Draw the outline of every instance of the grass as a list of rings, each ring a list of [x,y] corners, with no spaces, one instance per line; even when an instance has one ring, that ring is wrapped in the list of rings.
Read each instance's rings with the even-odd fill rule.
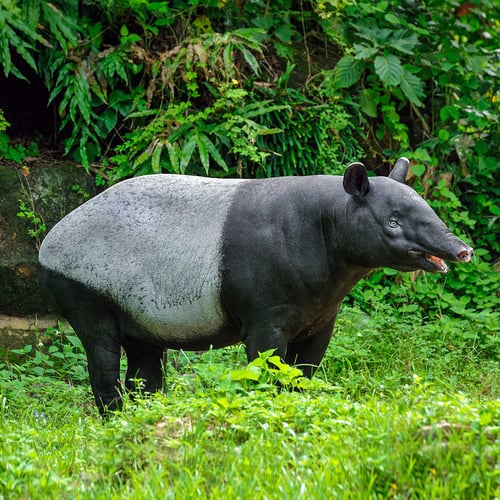
[[[201,498],[301,499],[430,498],[443,499],[500,498],[500,370],[497,351],[482,348],[477,342],[460,342],[465,325],[449,318],[426,323],[411,317],[396,320],[397,313],[371,318],[356,309],[345,309],[319,374],[311,381],[302,380],[290,367],[282,366],[269,353],[247,367],[243,349],[239,346],[198,355],[174,352],[165,367],[165,388],[163,393],[126,402],[124,411],[103,422],[98,416],[83,368],[84,362],[78,341],[71,332],[52,336],[50,349],[10,352],[0,359],[0,498],[114,499]],[[299,390],[278,390],[275,380]]]

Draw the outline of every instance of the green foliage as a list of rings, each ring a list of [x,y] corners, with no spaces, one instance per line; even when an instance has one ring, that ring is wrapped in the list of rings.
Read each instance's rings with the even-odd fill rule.
[[[19,211],[16,215],[21,218],[26,219],[29,221],[31,227],[28,230],[28,234],[33,238],[37,240],[46,233],[46,226],[40,216],[36,214],[33,207],[27,206],[25,200],[19,200]]]
[[[447,331],[440,320],[417,325],[410,316],[404,323],[391,318],[395,310],[369,317],[349,307],[339,315],[339,328],[318,374],[303,391],[279,390],[274,381],[299,380],[286,365],[274,364],[273,353],[265,353],[246,369],[241,347],[198,353],[173,352],[165,369],[165,393],[125,400],[126,409],[104,422],[98,417],[86,379],[81,348],[69,330],[62,335],[51,332],[57,346],[21,350],[7,362],[0,358],[0,493],[5,498],[276,498],[343,498],[347,490],[352,497],[495,498],[500,487],[497,469],[500,373],[498,363],[489,360],[481,350],[473,347],[455,348],[450,342],[454,321],[450,317]],[[480,326],[472,326],[468,333],[475,334]],[[74,361],[83,369],[77,372]]]
[[[32,54],[35,49],[35,44],[42,38],[25,22],[23,22],[23,13],[20,7],[12,0],[1,0],[0,5],[0,25],[2,28],[0,35],[0,45],[1,63],[4,75],[8,77],[11,73],[18,78],[25,78],[18,67],[12,61],[12,51],[20,56],[25,63],[33,69],[36,69],[36,63]]]
[[[290,0],[242,2],[186,2],[98,1],[77,6],[73,0],[55,4],[38,0],[23,2],[21,8],[5,0],[0,9],[7,25],[16,27],[18,42],[4,49],[0,61],[7,74],[11,69],[9,53],[17,47],[44,76],[52,100],[58,107],[67,150],[88,167],[93,161],[109,165],[109,156],[118,157],[118,164],[111,162],[112,178],[158,170],[175,171],[177,163],[193,160],[193,171],[216,174],[274,175],[338,171],[340,166],[360,156],[360,141],[367,156],[387,158],[406,151],[425,150],[431,159],[420,165],[441,170],[444,163],[455,177],[453,188],[462,190],[460,200],[473,207],[481,221],[481,239],[487,240],[487,228],[494,224],[498,208],[482,198],[484,186],[494,196],[494,146],[497,142],[498,98],[494,84],[498,70],[493,33],[498,25],[494,1],[483,2],[480,7],[456,11],[453,3],[402,6],[383,0],[376,2],[317,2],[314,9],[301,3],[298,10]],[[282,108],[264,113],[238,136],[236,126],[239,109],[224,107],[215,111],[232,80],[247,94],[240,99],[244,107],[262,99]],[[309,45],[312,36],[329,37],[343,53],[333,71],[316,72]],[[152,132],[168,117],[167,137],[178,121],[195,129],[204,110],[211,110],[208,121],[203,115],[200,135],[183,133],[167,147],[159,130]],[[288,64],[298,54],[298,46],[308,54],[308,78],[300,90],[288,87],[291,74],[304,70]],[[227,129],[221,140],[212,134],[212,128]],[[127,166],[122,155],[132,153]],[[487,220],[481,216],[487,211],[491,216]]]
[[[190,101],[177,105],[172,105],[160,110],[133,113],[129,118],[151,117],[148,125],[127,135],[125,143],[115,149],[119,153],[111,159],[117,166],[114,171],[114,177],[119,178],[134,172],[142,174],[149,173],[157,173],[163,170],[172,173],[188,173],[222,175],[236,174],[236,166],[230,169],[224,157],[234,152],[260,165],[268,154],[258,149],[254,144],[257,136],[280,132],[256,123],[255,118],[272,112],[281,108],[267,101],[245,104],[246,91],[236,87],[233,83],[232,87],[223,87],[220,93],[213,89],[211,90],[218,96],[213,105],[195,113]],[[223,170],[217,170],[214,165]]]
[[[418,40],[417,34],[406,29],[383,29],[367,24],[359,24],[353,25],[361,42],[353,44],[353,55],[347,55],[341,58],[334,71],[334,80],[333,85],[338,88],[348,88],[359,82],[365,71],[369,70],[377,76],[384,87],[397,87],[403,92],[404,97],[417,106],[424,106],[419,98],[424,96],[422,80],[411,71],[410,63],[402,63],[401,57],[412,55]],[[373,108],[368,101],[367,114],[373,113]],[[396,25],[400,24],[396,17]]]
[[[35,156],[39,154],[38,147],[35,142],[32,142],[27,146],[23,144],[13,144],[10,140],[7,131],[11,124],[5,119],[4,112],[0,109],[0,159],[11,160],[17,163],[22,163],[23,159],[28,156]]]
[[[267,390],[272,386],[287,389],[297,389],[306,387],[308,380],[304,379],[302,372],[299,368],[291,366],[282,362],[279,356],[274,354],[274,350],[270,350],[258,355],[260,356],[240,370],[231,370],[230,377],[231,384],[238,381],[243,389]]]
[[[289,45],[303,38],[296,21],[311,22],[310,12],[291,10],[291,1],[272,2],[257,1],[244,5],[245,17],[233,2],[138,2],[132,1],[94,2],[96,9],[85,4],[76,9],[72,2],[61,2],[57,5],[39,0],[31,0],[15,11],[18,24],[32,30],[30,53],[40,50],[38,65],[50,91],[50,101],[57,105],[67,152],[88,167],[104,156],[115,147],[109,176],[115,180],[124,176],[162,170],[203,172],[218,175],[274,175],[323,171],[332,158],[335,170],[358,152],[345,112],[328,98],[285,90],[293,66],[289,66],[281,76],[265,58],[264,51],[270,46],[282,57],[291,58],[295,52]],[[236,85],[242,92],[238,100],[243,109],[233,107],[236,100],[227,95],[227,88]],[[342,140],[330,147],[329,133]],[[166,122],[170,125],[162,137],[159,126]],[[200,14],[196,8],[202,5],[206,13]],[[279,82],[277,87],[270,83],[274,78]],[[281,139],[286,134],[288,145]],[[124,154],[131,155],[127,163]],[[189,101],[189,109],[182,106]],[[6,67],[9,61],[0,61]]]
[[[0,158],[7,160],[11,160],[21,165],[25,157],[31,156],[33,157],[39,155],[39,149],[37,144],[33,141],[27,145],[21,143],[13,144],[6,132],[0,131]]]
[[[1,133],[5,132],[10,125],[6,119],[5,118],[4,113],[2,109],[0,109],[0,133]]]
[[[77,12],[79,2],[70,0],[62,1],[63,7],[69,14],[65,13],[53,3],[39,0],[29,0],[17,3],[10,0],[0,0],[0,23],[2,30],[0,37],[0,61],[6,78],[11,74],[20,79],[26,79],[17,63],[13,61],[12,53],[16,54],[33,70],[38,71],[36,54],[40,46],[53,51],[56,45],[64,49],[77,43],[77,37],[78,25],[70,14]]]
[[[88,375],[86,369],[86,359],[84,350],[81,342],[71,329],[60,329],[50,328],[37,341],[35,345],[27,345],[23,348],[9,350],[8,364],[4,364],[0,377],[4,382],[8,381],[16,385],[22,386],[25,380],[29,382],[35,377],[63,380],[71,383],[88,382]]]
[[[280,130],[279,134],[257,136],[256,143],[262,150],[271,152],[257,171],[251,168],[247,169],[258,176],[305,175],[326,173],[331,174],[342,174],[347,163],[362,154],[356,139],[356,130],[350,112],[353,107],[347,102],[340,102],[336,99],[332,99],[320,92],[316,94],[306,94],[295,89],[285,87],[277,93],[271,93],[277,102],[283,103],[283,108],[262,116],[262,122],[268,127]]]
[[[339,105],[330,107],[325,103],[312,101],[293,89],[287,89],[280,93],[244,90],[238,86],[239,81],[235,80],[219,88],[209,87],[215,99],[213,105],[196,112],[192,100],[179,104],[166,105],[163,109],[132,113],[130,119],[147,118],[148,124],[126,135],[124,143],[115,149],[118,154],[110,159],[115,166],[112,178],[117,179],[132,174],[139,175],[164,171],[172,173],[192,173],[205,175],[222,176],[238,174],[262,177],[276,175],[310,174],[343,169],[339,158],[354,158],[358,148],[353,142],[343,138],[343,132],[350,131],[351,125],[346,114]],[[330,144],[331,137],[338,139]]]
[[[31,29],[41,31],[44,35],[39,41],[48,48],[53,48],[56,46],[67,49],[76,45],[78,41],[77,35],[79,30],[76,16],[78,11],[78,0],[65,0],[55,3],[37,0],[29,0],[22,3],[23,20],[27,22]]]

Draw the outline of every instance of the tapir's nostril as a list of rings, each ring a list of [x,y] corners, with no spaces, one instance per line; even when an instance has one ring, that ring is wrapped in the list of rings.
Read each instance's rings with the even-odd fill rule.
[[[473,249],[469,248],[464,250],[459,253],[458,253],[457,257],[461,260],[468,262],[470,261],[473,254]]]

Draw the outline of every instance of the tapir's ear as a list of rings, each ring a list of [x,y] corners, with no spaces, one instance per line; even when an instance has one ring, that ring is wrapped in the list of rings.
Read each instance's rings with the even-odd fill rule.
[[[359,197],[365,196],[369,190],[369,182],[367,172],[363,164],[357,162],[349,165],[343,177],[343,185],[346,192],[351,195]]]
[[[409,160],[403,156],[402,158],[398,159],[388,177],[401,183],[404,183],[405,181],[409,166]]]

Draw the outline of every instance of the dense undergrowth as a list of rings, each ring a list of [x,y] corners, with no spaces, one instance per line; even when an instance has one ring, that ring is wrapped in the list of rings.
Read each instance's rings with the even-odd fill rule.
[[[199,354],[171,351],[165,366],[165,381],[163,393],[126,402],[124,411],[103,422],[99,418],[86,378],[84,354],[71,330],[49,332],[51,347],[16,351],[0,364],[0,495],[6,498],[428,498],[498,498],[500,487],[498,464],[500,456],[500,371],[498,353],[486,352],[478,341],[461,345],[460,324],[452,326],[456,320],[436,318],[424,322],[394,310],[370,317],[356,308],[346,307],[339,319],[338,330],[317,375],[311,381],[302,379],[296,369],[283,365],[269,352],[247,367],[242,346]],[[469,333],[480,338],[480,328],[469,324]]]

